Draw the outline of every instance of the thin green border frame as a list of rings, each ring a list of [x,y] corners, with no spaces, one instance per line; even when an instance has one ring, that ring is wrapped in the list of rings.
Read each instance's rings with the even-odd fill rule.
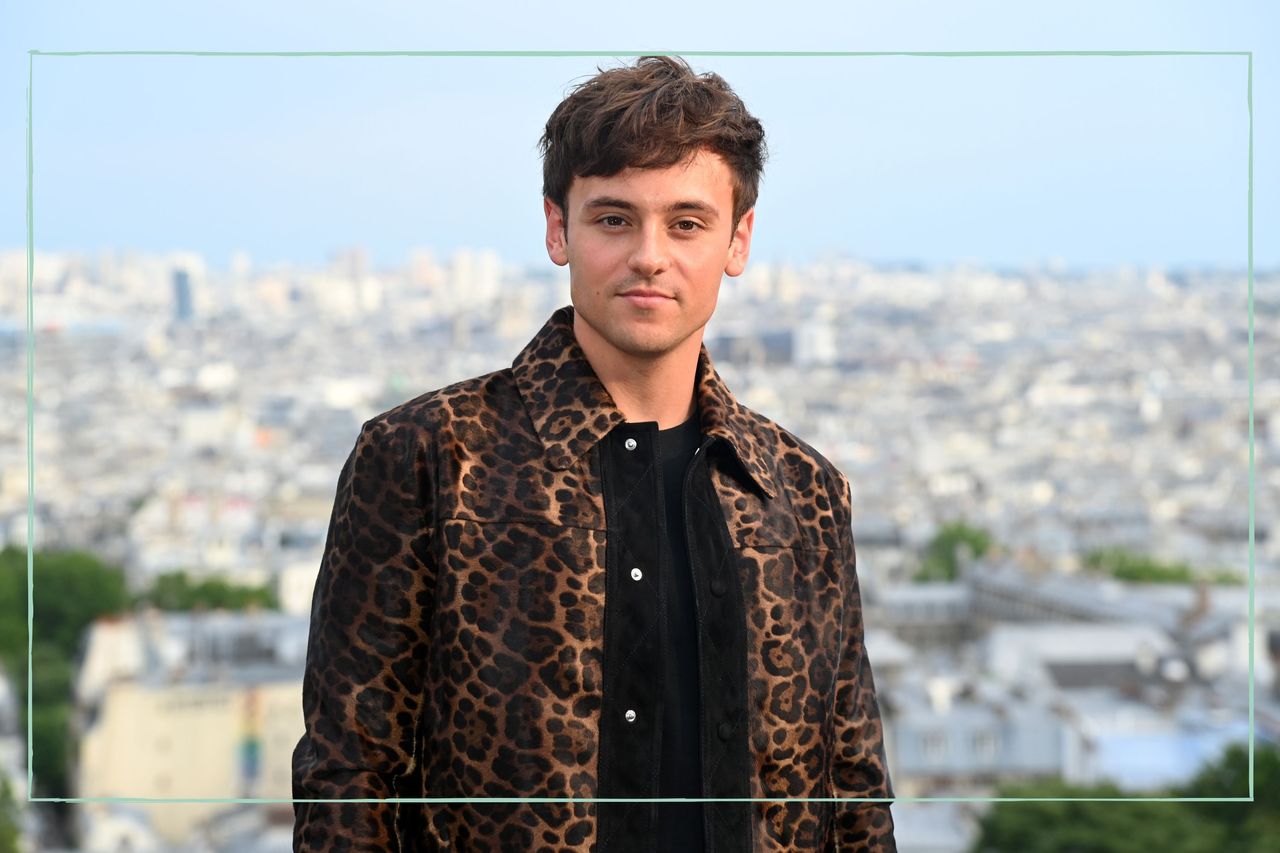
[[[132,50],[49,51],[31,49],[29,53],[26,150],[27,180],[26,213],[27,238],[27,446],[28,502],[27,525],[28,612],[28,802],[206,803],[242,803],[261,804],[307,802],[365,803],[370,802],[417,803],[510,802],[856,802],[1051,802],[1079,800],[1089,802],[1254,802],[1255,709],[1254,704],[1255,536],[1254,373],[1253,313],[1253,164],[1252,51],[796,51],[537,51],[533,50],[347,51],[200,51]],[[690,56],[855,57],[911,56],[917,57],[1134,56],[1244,56],[1247,61],[1248,159],[1248,335],[1249,429],[1249,796],[1241,797],[1200,798],[1196,797],[1059,798],[1037,797],[755,798],[535,798],[490,797],[347,799],[85,797],[61,798],[31,796],[34,784],[32,732],[32,692],[34,492],[33,368],[34,360],[33,283],[34,260],[32,103],[34,56],[121,56],[279,57],[350,56],[381,57],[429,56],[434,57],[494,57],[637,56],[655,54]]]

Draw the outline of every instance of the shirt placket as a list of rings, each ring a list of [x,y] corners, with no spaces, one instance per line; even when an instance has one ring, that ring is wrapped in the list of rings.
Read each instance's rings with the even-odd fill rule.
[[[660,542],[664,532],[656,422],[619,424],[599,444],[607,533],[602,706],[600,710],[599,797],[606,798],[654,798],[659,768],[663,679],[663,638]],[[600,853],[649,850],[653,845],[656,811],[653,802],[599,803],[597,828]]]

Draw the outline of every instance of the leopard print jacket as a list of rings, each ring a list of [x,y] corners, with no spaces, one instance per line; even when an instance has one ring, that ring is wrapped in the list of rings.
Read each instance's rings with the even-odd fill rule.
[[[660,719],[660,594],[628,572],[646,546],[638,531],[654,490],[652,468],[627,437],[653,435],[657,423],[627,424],[575,341],[571,305],[558,309],[509,367],[425,394],[366,421],[341,474],[314,596],[303,693],[305,732],[293,753],[294,851],[622,851],[650,849],[663,804],[620,801],[654,796],[656,719]],[[713,851],[895,851],[889,779],[872,671],[865,652],[847,478],[811,446],[737,402],[716,373],[703,346],[694,389],[703,440],[685,483],[686,520],[698,621],[703,777],[704,803],[704,839]]]

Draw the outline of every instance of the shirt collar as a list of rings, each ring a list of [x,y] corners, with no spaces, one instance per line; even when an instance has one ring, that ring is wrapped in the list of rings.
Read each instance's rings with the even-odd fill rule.
[[[588,361],[573,332],[573,306],[560,307],[518,355],[512,365],[516,384],[553,470],[566,469],[617,426],[626,420]],[[700,348],[695,384],[695,393],[701,433],[725,440],[749,476],[770,499],[777,495],[764,444],[758,433],[754,414],[739,404],[715,370],[704,343]]]

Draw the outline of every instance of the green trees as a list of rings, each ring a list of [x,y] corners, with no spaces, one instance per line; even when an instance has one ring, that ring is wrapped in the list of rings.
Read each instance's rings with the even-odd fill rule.
[[[222,608],[230,610],[241,610],[252,604],[263,608],[278,609],[278,604],[275,594],[269,588],[244,586],[232,584],[221,578],[207,578],[193,584],[185,572],[177,571],[158,576],[151,589],[137,596],[134,603],[146,602],[166,611],[187,611],[200,607],[211,609]]]
[[[1203,579],[1215,584],[1236,585],[1243,583],[1244,579],[1234,571],[1222,570],[1197,573],[1189,565],[1179,562],[1164,562],[1120,548],[1108,548],[1089,551],[1084,558],[1084,566],[1093,571],[1106,574],[1123,581],[1155,583],[1188,583]]]
[[[128,603],[123,572],[82,551],[40,552],[34,558],[31,663],[31,730],[34,759],[34,794],[40,796],[68,796],[67,766],[69,748],[67,724],[70,716],[74,660],[83,630],[98,617],[123,611]],[[27,562],[25,550],[10,547],[0,550],[0,659],[13,681],[18,704],[20,732],[27,729],[28,678],[27,613]]]
[[[1227,841],[1221,850],[1260,851],[1280,851],[1280,767],[1280,744],[1256,742],[1254,758],[1254,786],[1255,802],[1222,803],[1200,802],[1183,804],[1202,821],[1222,825]],[[1220,761],[1205,766],[1189,783],[1176,789],[1172,796],[1215,798],[1248,796],[1249,760],[1247,744],[1235,744],[1228,749]]]
[[[958,576],[960,546],[967,546],[974,557],[980,557],[986,554],[992,543],[990,535],[985,531],[962,522],[951,522],[943,526],[927,545],[920,569],[914,577],[916,582],[955,581]]]
[[[995,802],[981,820],[972,853],[1063,853],[1068,850],[1095,853],[1127,853],[1131,851],[1161,851],[1165,853],[1267,853],[1280,850],[1280,798],[1273,796],[1280,782],[1280,749],[1274,744],[1256,743],[1254,802],[1095,802],[1079,799],[1051,802]],[[1219,760],[1203,768],[1191,782],[1151,796],[1219,798],[1248,796],[1248,754],[1246,745],[1233,745]],[[1060,782],[1002,786],[997,796],[1078,798],[1131,797],[1114,786],[1071,787]]]
[[[1105,548],[1088,551],[1082,559],[1085,569],[1124,581],[1150,583],[1192,583],[1198,580],[1204,580],[1214,584],[1237,585],[1244,583],[1244,578],[1236,572],[1224,569],[1199,571],[1182,562],[1165,562],[1121,548]],[[926,546],[919,569],[913,579],[918,582],[955,581],[958,577],[960,547],[967,547],[975,558],[984,556],[996,546],[988,532],[962,521],[953,521],[943,525]]]
[[[127,598],[123,573],[118,567],[107,566],[91,554],[77,551],[38,552],[34,558],[33,620],[34,642],[60,650],[68,659],[73,656],[83,629],[99,616],[120,611],[126,606]],[[0,654],[7,664],[16,657],[25,661],[27,650],[27,562],[25,550],[10,546],[0,551]]]
[[[19,815],[17,805],[7,778],[0,778],[0,853],[18,853],[19,849],[18,842],[20,834]]]

